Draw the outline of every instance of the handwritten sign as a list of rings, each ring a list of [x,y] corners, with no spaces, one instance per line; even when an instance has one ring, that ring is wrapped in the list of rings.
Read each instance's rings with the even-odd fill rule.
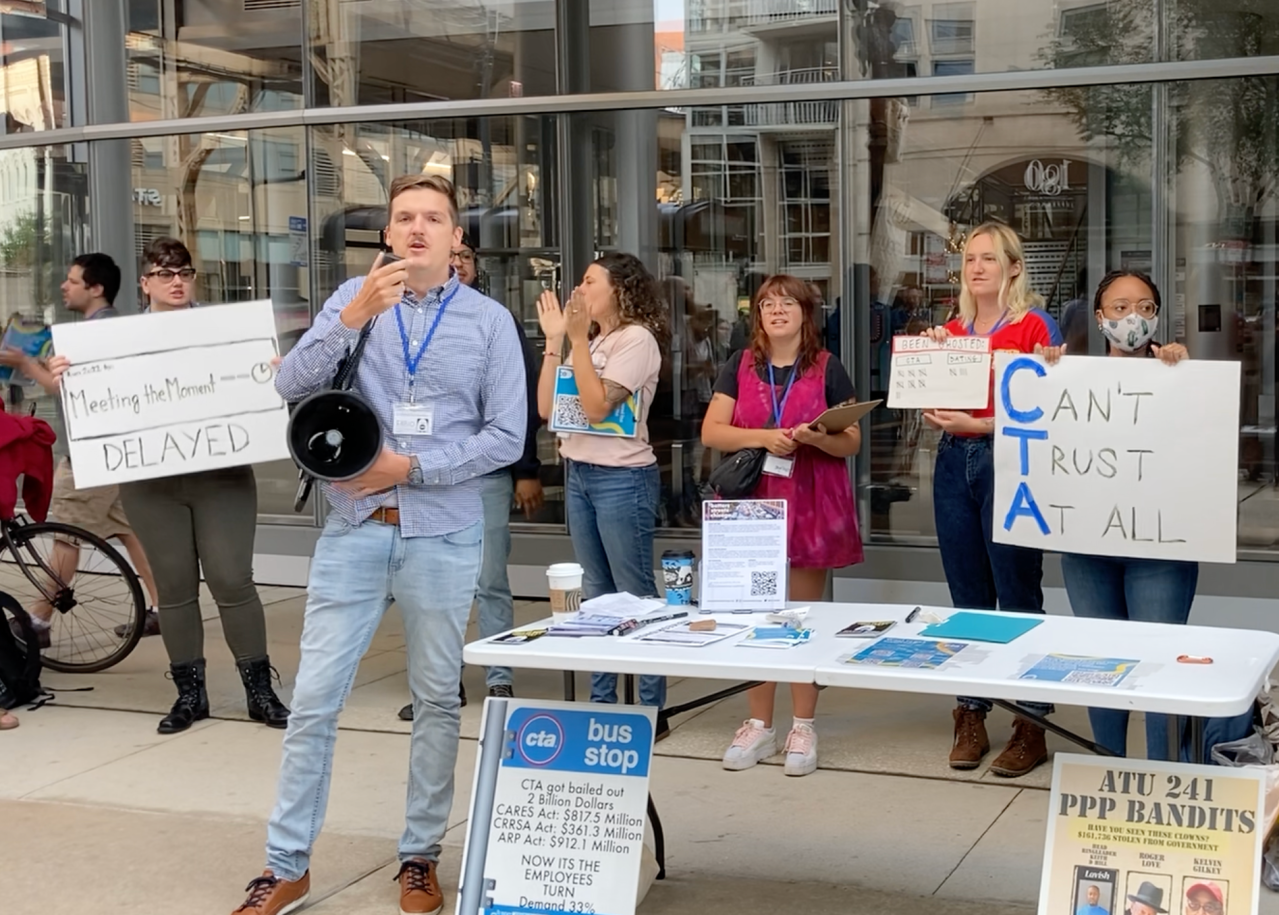
[[[1149,358],[1067,357],[1049,368],[1039,357],[1001,352],[995,356],[996,385],[994,541],[1061,552],[1232,563],[1236,559],[1239,363],[1191,360],[1171,367]]]
[[[1060,753],[1055,756],[1038,915],[1074,915],[1099,911],[1137,915],[1201,912],[1205,915],[1257,915],[1261,859],[1265,831],[1265,771],[1259,768],[1226,768],[1129,759],[1109,759]]]
[[[53,326],[54,350],[72,362],[62,381],[62,404],[66,419],[69,448],[79,487],[90,487],[289,458],[285,437],[288,408],[275,390],[272,359],[278,352],[271,301],[256,301]]]
[[[888,406],[893,409],[981,409],[988,406],[991,362],[989,339],[984,337],[950,337],[939,343],[922,336],[895,336],[892,342],[891,372]]]

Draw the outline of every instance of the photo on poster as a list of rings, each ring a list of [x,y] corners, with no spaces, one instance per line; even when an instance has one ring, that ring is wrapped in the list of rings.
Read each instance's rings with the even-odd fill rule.
[[[1199,874],[1182,877],[1182,891],[1181,905],[1183,912],[1178,915],[1227,915],[1229,900],[1228,895],[1229,881],[1206,879]]]
[[[1074,898],[1071,909],[1077,915],[1115,915],[1115,890],[1118,874],[1117,870],[1086,866],[1076,866],[1075,873]]]
[[[1165,915],[1170,912],[1169,905],[1172,899],[1173,877],[1143,870],[1136,870],[1127,872],[1123,915]]]

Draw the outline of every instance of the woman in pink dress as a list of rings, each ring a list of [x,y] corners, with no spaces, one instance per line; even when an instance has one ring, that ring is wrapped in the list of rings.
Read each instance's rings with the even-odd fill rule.
[[[858,425],[833,435],[809,424],[829,407],[856,400],[853,384],[842,364],[821,346],[816,319],[819,297],[808,283],[787,274],[769,277],[756,292],[751,310],[752,332],[749,348],[734,354],[721,370],[702,428],[702,444],[729,454],[744,448],[765,448],[769,453],[753,499],[784,499],[787,505],[790,601],[820,601],[824,595],[829,570],[862,562],[863,552],[846,459],[860,451],[861,437]],[[722,761],[725,769],[747,769],[779,752],[773,722],[776,683],[767,683],[748,691],[750,716],[736,734]],[[791,684],[794,723],[784,744],[786,775],[803,776],[817,767],[816,735],[813,726],[818,690],[815,684]]]

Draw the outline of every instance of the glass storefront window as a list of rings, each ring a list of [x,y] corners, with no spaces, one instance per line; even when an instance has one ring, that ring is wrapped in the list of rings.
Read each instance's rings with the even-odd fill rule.
[[[130,120],[143,121],[299,109],[303,104],[302,73],[302,32],[298,3],[256,2],[249,0],[185,0],[179,4],[163,0],[127,0],[125,29],[126,81]],[[105,41],[114,36],[97,36],[94,40]]]
[[[876,189],[863,218],[870,232],[853,240],[854,262],[867,265],[868,284],[858,303],[869,310],[869,398],[887,398],[892,335],[917,333],[951,318],[958,308],[961,248],[966,230],[992,218],[1009,224],[1022,236],[1029,279],[1075,352],[1101,351],[1089,302],[1092,290],[1107,270],[1120,266],[1152,270],[1153,199],[1151,87],[1118,86],[1095,89],[979,94],[960,104],[922,97],[910,112],[904,98],[849,103],[845,110],[858,126],[856,142],[867,150],[848,178]],[[860,494],[869,507],[871,537],[896,542],[931,542],[935,534],[931,479],[938,433],[923,423],[919,412],[880,408],[871,415],[869,446],[861,460],[869,469],[869,486]]]
[[[63,0],[28,0],[28,2],[10,2],[0,5],[0,106],[4,114],[3,134],[43,131],[69,126],[71,120],[67,103],[70,93],[67,59],[67,17]]]

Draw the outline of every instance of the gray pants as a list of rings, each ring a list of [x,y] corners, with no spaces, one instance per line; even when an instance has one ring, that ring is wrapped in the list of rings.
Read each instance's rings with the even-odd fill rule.
[[[120,492],[125,511],[150,560],[158,589],[161,632],[171,663],[186,663],[204,657],[204,633],[199,601],[200,567],[218,607],[226,641],[237,661],[256,660],[268,655],[263,607],[253,580],[252,560],[257,516],[257,491],[253,468],[246,466],[120,484]]]

